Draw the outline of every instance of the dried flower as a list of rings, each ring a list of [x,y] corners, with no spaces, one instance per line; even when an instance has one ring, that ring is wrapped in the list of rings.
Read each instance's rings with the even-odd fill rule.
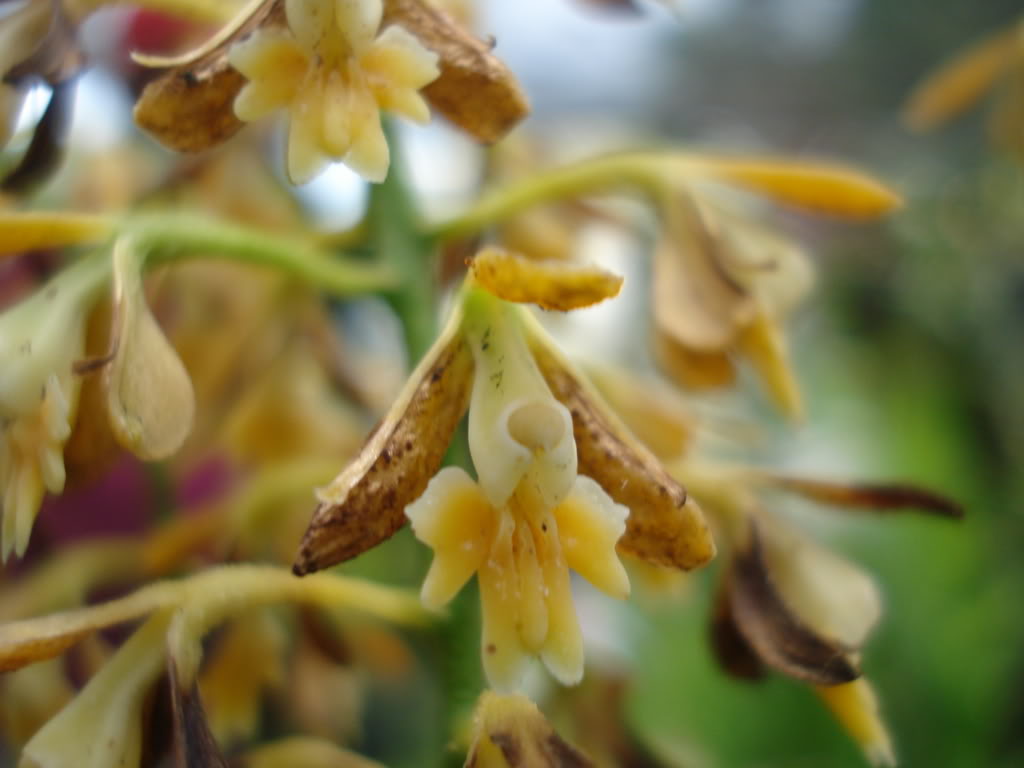
[[[732,552],[720,591],[712,628],[713,645],[723,668],[740,677],[760,677],[767,666],[813,686],[874,765],[895,765],[893,749],[873,693],[860,668],[859,652],[882,613],[880,594],[872,579],[863,570],[821,545],[762,506],[757,495],[761,488],[780,488],[832,504],[879,509],[916,508],[944,516],[958,517],[962,512],[953,502],[926,490],[904,485],[857,485],[792,477],[759,470],[691,462],[678,463],[674,473],[686,482],[711,515]]]
[[[474,715],[474,737],[465,764],[466,768],[519,768],[524,765],[533,768],[589,768],[595,764],[585,755],[560,737],[546,720],[535,704],[521,695],[499,695],[486,691],[478,702]]]

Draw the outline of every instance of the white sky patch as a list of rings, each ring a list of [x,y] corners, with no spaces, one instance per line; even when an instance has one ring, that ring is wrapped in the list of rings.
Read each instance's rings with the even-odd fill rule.
[[[113,149],[127,142],[135,132],[130,115],[130,106],[126,93],[118,82],[101,69],[90,69],[80,76],[77,84],[73,118],[69,139],[70,144],[74,147],[93,152]]]
[[[309,183],[294,188],[296,194],[312,216],[316,225],[326,229],[345,229],[356,225],[361,218],[365,209],[367,197],[367,184],[358,174],[339,162],[331,165],[321,174]]]

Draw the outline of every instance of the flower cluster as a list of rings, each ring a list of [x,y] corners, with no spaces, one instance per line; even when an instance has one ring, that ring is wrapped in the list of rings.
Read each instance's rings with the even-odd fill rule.
[[[724,671],[749,680],[774,671],[810,687],[875,764],[894,765],[896,751],[860,656],[883,611],[880,593],[869,574],[816,541],[779,512],[787,494],[841,508],[917,509],[956,519],[960,506],[916,486],[812,479],[739,463],[708,448],[706,422],[676,396],[736,385],[745,367],[790,422],[805,416],[785,330],[787,318],[813,286],[811,262],[798,242],[754,216],[752,199],[849,220],[880,218],[902,205],[899,195],[864,173],[829,163],[666,150],[603,155],[544,170],[510,143],[492,157],[488,191],[447,220],[422,221],[399,168],[384,112],[422,124],[438,113],[481,145],[501,140],[529,111],[521,87],[487,42],[466,31],[471,4],[420,0],[153,0],[137,4],[182,18],[180,40],[217,28],[199,47],[175,56],[133,51],[135,99],[135,123],[167,148],[199,154],[188,165],[146,155],[146,173],[103,155],[80,167],[107,167],[118,191],[107,195],[99,182],[36,199],[34,186],[59,166],[75,76],[86,63],[76,38],[103,0],[38,0],[0,12],[0,150],[10,144],[27,88],[41,79],[54,93],[21,159],[5,164],[0,230],[0,256],[14,265],[0,280],[0,556],[30,556],[0,595],[0,732],[30,766],[55,768],[151,765],[173,756],[179,765],[241,766],[376,765],[339,746],[356,740],[365,685],[405,685],[438,667],[461,699],[465,630],[480,638],[471,672],[484,691],[471,724],[453,700],[446,724],[475,767],[592,765],[519,691],[535,659],[564,687],[584,681],[586,629],[573,596],[582,581],[621,601],[639,584],[675,583],[721,554],[708,636]],[[611,366],[591,375],[566,357],[533,310],[571,312],[617,297],[624,278],[572,259],[577,228],[600,217],[649,243],[649,362],[667,377],[657,388]],[[150,529],[95,538],[31,536],[43,498],[112,474],[121,456],[127,474],[146,475],[140,462],[162,462],[145,484],[156,500],[134,520]],[[317,232],[272,169],[251,162],[261,133],[250,129],[220,152],[206,152],[279,110],[287,113],[285,176],[297,186],[339,161],[373,184],[362,219],[344,232]],[[966,104],[1021,57],[1017,33],[988,41],[918,95],[910,112],[919,123],[937,122]],[[598,723],[623,722],[588,740],[606,762],[655,764],[634,742],[621,712],[626,683],[592,663],[594,686],[565,696],[600,700]],[[346,336],[376,338],[381,301],[339,306],[345,298],[383,298],[401,322],[413,371]],[[408,525],[404,555],[382,550],[353,567],[374,575],[382,557],[396,588],[326,571],[372,550]],[[297,728],[312,735],[254,746],[269,697],[276,701],[274,732]],[[640,199],[644,222],[592,199],[621,193]],[[140,507],[117,487],[91,506]],[[475,578],[480,620],[458,597]],[[429,633],[422,644],[366,618]],[[58,204],[101,209],[102,215],[48,210]],[[444,327],[436,334],[441,295],[452,303]],[[106,630],[135,623],[123,643]]]

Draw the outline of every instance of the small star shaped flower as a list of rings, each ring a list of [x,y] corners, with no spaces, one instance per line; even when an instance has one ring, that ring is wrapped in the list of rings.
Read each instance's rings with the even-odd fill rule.
[[[381,0],[288,0],[285,5],[288,29],[264,27],[230,49],[230,63],[249,80],[234,103],[235,114],[243,121],[255,121],[281,108],[288,108],[290,117],[286,168],[292,183],[300,184],[311,180],[332,161],[341,161],[371,182],[380,182],[387,176],[389,153],[379,114],[382,108],[421,123],[429,120],[429,109],[418,90],[438,77],[437,55],[424,47],[412,34],[400,26],[391,26],[378,34],[382,13]]]

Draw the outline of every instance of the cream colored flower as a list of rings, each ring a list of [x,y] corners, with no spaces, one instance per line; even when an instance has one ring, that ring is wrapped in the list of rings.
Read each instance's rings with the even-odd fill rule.
[[[517,308],[480,293],[466,301],[465,333],[476,363],[469,419],[469,441],[479,486],[460,468],[445,468],[433,478],[423,495],[406,509],[416,535],[436,552],[421,593],[426,605],[437,608],[449,602],[475,572],[478,576],[483,610],[482,660],[490,683],[501,690],[516,687],[529,655],[539,655],[554,676],[567,685],[580,681],[583,670],[582,638],[571,595],[569,569],[575,570],[600,589],[622,599],[629,594],[629,580],[614,547],[625,531],[628,509],[614,502],[595,480],[577,474],[576,448],[569,410],[554,398],[539,371],[522,335]]]
[[[5,561],[13,552],[21,557],[27,547],[32,527],[45,491],[60,493],[65,483],[63,448],[71,433],[77,407],[80,383],[71,366],[83,353],[86,316],[98,289],[102,286],[102,264],[94,259],[77,263],[31,297],[7,311],[0,318],[0,509],[4,513],[0,550]]]
[[[371,182],[383,181],[389,167],[389,152],[379,116],[382,108],[418,122],[427,122],[430,112],[418,90],[438,77],[437,57],[401,26],[390,26],[378,34],[382,13],[381,0],[286,0],[287,29],[261,28],[246,40],[232,47],[229,55],[231,64],[249,80],[234,102],[235,114],[243,121],[255,121],[284,106],[290,113],[287,159],[288,175],[294,184],[309,181],[333,160],[342,161]]]

